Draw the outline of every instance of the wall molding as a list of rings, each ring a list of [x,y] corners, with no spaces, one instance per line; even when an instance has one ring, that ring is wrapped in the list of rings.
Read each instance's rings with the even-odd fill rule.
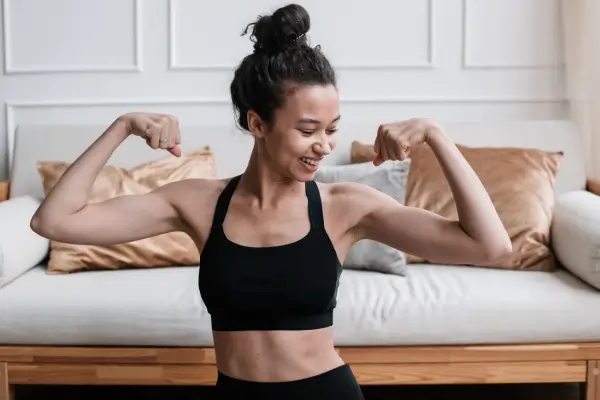
[[[367,64],[336,64],[332,66],[336,69],[357,70],[381,70],[390,69],[403,70],[434,69],[436,60],[435,51],[435,4],[434,0],[423,0],[427,2],[428,14],[427,22],[428,26],[427,51],[427,58],[421,62],[379,64],[375,65]],[[237,66],[233,64],[181,64],[177,62],[177,53],[175,44],[177,36],[175,31],[176,17],[176,8],[175,4],[176,0],[168,0],[168,65],[168,69],[172,71],[201,71],[222,70],[231,71]]]
[[[546,64],[512,64],[508,63],[504,64],[500,64],[473,62],[470,58],[468,49],[469,43],[469,33],[467,21],[468,18],[469,0],[462,0],[461,9],[462,7],[461,46],[461,67],[465,70],[534,70],[557,69],[564,68],[564,63]],[[556,7],[560,6],[559,1],[561,0],[553,0]]]
[[[15,127],[14,122],[14,110],[9,103],[5,103],[4,109],[5,117],[5,134],[7,139],[7,143],[8,163],[8,168],[7,172],[9,175],[12,168],[14,149],[14,139],[15,141],[14,132]]]
[[[142,0],[133,0],[134,10],[134,63],[131,65],[44,65],[28,68],[16,67],[12,65],[11,25],[9,16],[10,0],[2,0],[2,5],[3,45],[4,75],[29,74],[79,73],[103,73],[126,72],[142,72],[143,68],[143,39]]]
[[[5,112],[5,130],[8,141],[8,151],[9,173],[12,167],[14,148],[14,134],[17,123],[15,119],[15,112],[19,109],[46,108],[74,108],[97,107],[138,106],[150,106],[163,105],[168,106],[179,105],[183,106],[190,105],[219,105],[231,107],[230,99],[225,97],[214,98],[190,97],[174,98],[116,98],[73,100],[11,101],[5,102],[4,106]],[[569,101],[564,97],[476,97],[440,96],[438,97],[352,97],[340,98],[340,104],[463,104],[467,105],[472,104],[521,104],[544,103],[562,103]]]

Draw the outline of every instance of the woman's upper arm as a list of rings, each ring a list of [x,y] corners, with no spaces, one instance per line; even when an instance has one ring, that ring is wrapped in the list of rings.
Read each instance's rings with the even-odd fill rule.
[[[369,239],[377,241],[399,250],[422,258],[431,262],[448,263],[463,263],[467,264],[487,260],[487,256],[477,242],[467,235],[458,221],[451,220],[429,211],[422,209],[404,206],[391,197],[370,187],[354,184],[350,184],[348,188],[352,193],[353,202],[356,206],[359,214],[356,218],[356,224],[354,228],[358,239]]]
[[[174,231],[183,230],[184,224],[180,216],[174,201],[177,197],[177,192],[181,191],[182,181],[165,185],[146,194],[121,196],[97,203],[90,203],[77,212],[68,216],[55,219],[50,216],[40,217],[35,215],[31,223],[34,231],[52,240],[73,244],[106,245],[130,242]]]

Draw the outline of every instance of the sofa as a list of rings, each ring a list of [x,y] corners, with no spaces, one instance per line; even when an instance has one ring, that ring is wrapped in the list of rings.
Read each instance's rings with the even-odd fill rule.
[[[439,122],[456,143],[476,147],[524,147],[564,153],[554,185],[550,246],[559,266],[553,272],[424,263],[407,263],[402,274],[347,268],[342,274],[334,316],[336,349],[352,367],[361,385],[467,384],[555,382],[578,382],[586,386],[587,400],[600,400],[600,203],[599,182],[586,179],[581,136],[569,121],[540,120],[534,121]],[[14,385],[27,384],[108,385],[213,385],[217,379],[209,316],[198,292],[198,267],[194,265],[85,271],[50,275],[46,269],[50,244],[29,229],[29,219],[45,192],[36,163],[44,159],[70,163],[105,129],[106,125],[64,125],[18,125],[15,130],[13,160],[9,181],[0,186],[7,193],[0,210],[0,400],[12,399]],[[181,126],[183,152],[209,146],[214,155],[218,177],[229,176],[243,172],[253,142],[233,126]],[[349,165],[352,142],[373,143],[378,124],[341,124],[338,145],[322,168]],[[163,152],[151,150],[136,138],[129,138],[113,154],[108,164],[128,168],[166,156]]]

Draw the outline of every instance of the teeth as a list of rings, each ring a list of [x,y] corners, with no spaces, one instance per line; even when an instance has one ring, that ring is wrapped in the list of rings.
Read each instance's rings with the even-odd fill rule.
[[[312,165],[316,166],[317,164],[317,162],[313,160],[306,158],[301,158],[301,162],[302,161],[310,165]]]

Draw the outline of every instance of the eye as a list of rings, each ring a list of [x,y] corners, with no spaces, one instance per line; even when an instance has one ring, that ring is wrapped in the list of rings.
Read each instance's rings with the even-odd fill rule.
[[[298,130],[304,134],[309,135],[313,134],[317,131],[316,130],[298,129]],[[333,128],[331,129],[327,129],[326,132],[328,134],[335,134],[333,133],[337,132],[337,128]]]

